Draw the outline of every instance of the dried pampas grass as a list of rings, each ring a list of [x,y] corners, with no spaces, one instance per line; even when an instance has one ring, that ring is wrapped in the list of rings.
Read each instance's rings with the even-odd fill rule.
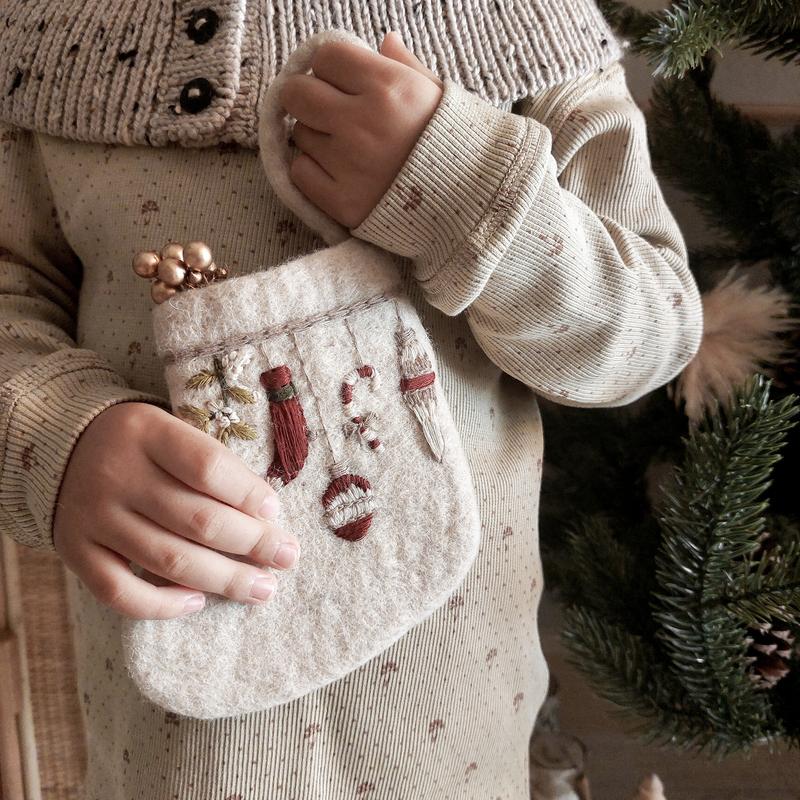
[[[704,332],[698,353],[680,375],[675,385],[675,403],[684,401],[686,414],[692,422],[698,422],[705,411],[713,409],[717,402],[726,400],[733,389],[745,383],[748,378],[757,373],[770,375],[769,367],[780,361],[786,346],[776,335],[794,328],[798,321],[787,317],[790,309],[790,296],[781,289],[763,286],[751,287],[747,285],[747,278],[736,274],[733,268],[715,288],[703,295]]]

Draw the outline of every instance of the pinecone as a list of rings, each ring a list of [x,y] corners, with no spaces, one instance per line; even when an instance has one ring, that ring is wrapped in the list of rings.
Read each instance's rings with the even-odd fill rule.
[[[753,671],[751,678],[758,684],[767,689],[773,688],[791,670],[786,662],[793,656],[794,638],[787,624],[777,621],[773,623],[768,623],[762,628],[751,628],[747,641],[750,645],[748,650],[747,663],[752,665]]]

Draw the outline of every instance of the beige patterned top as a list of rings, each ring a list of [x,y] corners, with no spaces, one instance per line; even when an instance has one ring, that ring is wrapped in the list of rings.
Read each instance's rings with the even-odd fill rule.
[[[482,548],[467,579],[443,607],[386,652],[342,680],[272,711],[207,723],[177,716],[142,701],[127,678],[120,654],[119,622],[74,581],[71,592],[90,759],[87,799],[188,800],[459,798],[518,800],[527,797],[527,740],[546,688],[546,669],[538,642],[536,611],[542,587],[536,526],[542,443],[535,393],[574,405],[624,404],[672,378],[700,342],[701,312],[682,242],[650,170],[642,118],[625,88],[622,67],[613,66],[526,99],[515,116],[498,110],[453,84],[392,188],[356,234],[404,256],[413,298],[438,350],[441,377],[473,471],[483,522]],[[318,239],[280,205],[265,182],[256,152],[234,145],[197,150],[78,143],[5,126],[0,134],[2,285],[0,454],[0,519],[6,533],[35,546],[49,546],[54,501],[72,445],[86,423],[112,402],[163,397],[164,385],[150,330],[150,299],[128,266],[134,253],[173,240],[203,239],[235,273],[279,263],[319,245]]]

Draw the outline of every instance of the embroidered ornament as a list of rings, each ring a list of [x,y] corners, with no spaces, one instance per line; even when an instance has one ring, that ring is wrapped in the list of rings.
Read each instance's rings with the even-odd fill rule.
[[[350,542],[357,542],[365,537],[372,523],[374,512],[374,501],[370,484],[365,478],[350,473],[346,461],[332,465],[330,471],[333,478],[322,498],[322,503],[325,509],[324,516],[326,522],[336,536]]]
[[[347,420],[344,427],[344,433],[348,438],[357,436],[363,444],[375,452],[380,453],[384,451],[384,447],[372,426],[378,418],[373,412],[369,412],[365,415],[360,415],[355,408],[353,402],[353,388],[359,380],[369,378],[370,380],[369,387],[374,392],[380,385],[380,379],[376,370],[368,364],[348,373],[342,384],[341,391],[341,397],[344,415]]]
[[[296,478],[303,466],[308,455],[308,432],[305,416],[299,401],[289,368],[285,364],[261,373],[259,382],[267,392],[275,445],[275,454],[267,472],[267,477],[276,488],[280,488]]]
[[[435,459],[441,461],[445,447],[444,439],[439,422],[435,377],[430,358],[411,328],[401,327],[396,333],[396,338],[400,352],[400,390],[406,403],[420,424],[425,438]]]
[[[202,242],[194,241],[184,245],[173,242],[167,244],[159,253],[148,251],[138,253],[133,260],[133,268],[137,275],[146,279],[155,279],[151,289],[151,296],[155,303],[160,304],[174,296],[177,292],[204,286],[227,277],[227,268],[216,266],[209,246]]]

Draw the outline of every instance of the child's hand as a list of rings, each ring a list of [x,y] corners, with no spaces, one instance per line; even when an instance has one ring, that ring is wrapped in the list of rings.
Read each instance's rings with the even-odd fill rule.
[[[221,553],[239,554],[259,564],[288,569],[300,553],[294,538],[266,520],[273,518],[279,506],[276,492],[221,443],[155,406],[141,403],[123,403],[110,407],[94,419],[79,438],[67,467],[59,495],[54,522],[54,544],[63,561],[104,605],[126,616],[147,619],[170,619],[199,609],[205,601],[202,592],[214,592],[242,602],[255,603],[268,599],[275,589],[275,576],[257,567],[227,557]],[[129,568],[130,561],[165,580],[157,587],[135,576]]]
[[[436,109],[442,95],[443,83],[403,45],[398,33],[391,33],[384,39],[380,55],[355,45],[336,43],[325,44],[312,56],[313,75],[297,75],[289,79],[281,94],[281,101],[286,111],[296,119],[293,138],[301,153],[290,166],[291,180],[307,198],[350,230],[361,224],[389,188]]]

